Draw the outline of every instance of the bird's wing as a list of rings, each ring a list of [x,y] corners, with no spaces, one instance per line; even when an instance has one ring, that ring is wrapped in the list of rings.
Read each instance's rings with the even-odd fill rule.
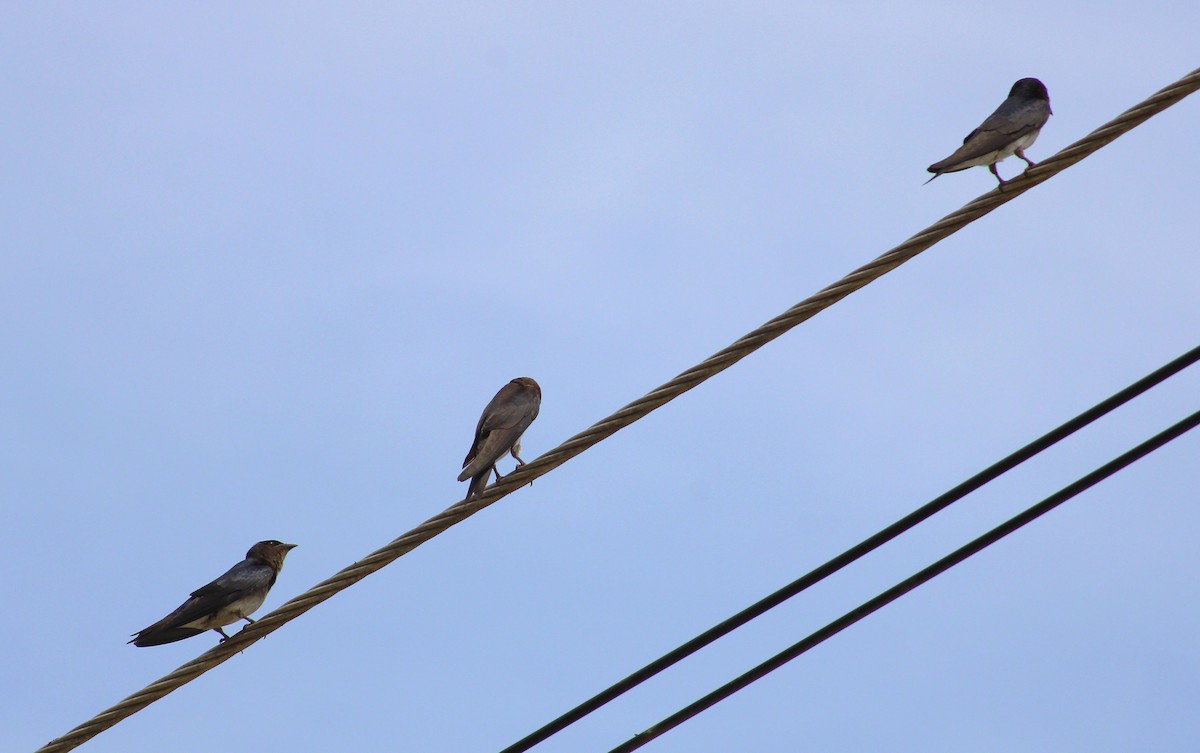
[[[484,410],[478,425],[474,442],[465,459],[460,481],[475,475],[484,468],[489,468],[512,447],[537,416],[539,405],[536,395],[516,384],[510,383],[500,390]]]
[[[463,464],[464,469],[476,457],[484,437],[484,426],[485,422],[488,417],[488,413],[486,409],[480,419],[477,425],[472,445],[464,459]],[[464,474],[459,480],[463,480],[470,474]]]
[[[256,560],[243,560],[221,576],[192,593],[191,597],[203,599],[208,598],[221,600],[222,605],[236,600],[237,596],[246,592],[269,587],[274,583],[277,573],[269,564]]]
[[[509,384],[490,402],[481,418],[480,429],[483,433],[514,428],[520,426],[523,432],[537,415],[539,405],[536,396],[528,390],[514,384]]]
[[[236,601],[248,592],[260,588],[269,588],[273,583],[276,573],[268,564],[253,561],[242,561],[218,578],[193,592],[188,600],[170,614],[145,630],[168,629],[184,625],[211,614]]]
[[[1006,100],[996,111],[985,120],[978,130],[1004,133],[1012,140],[1044,126],[1050,115],[1048,104],[1042,100],[1026,100],[1014,102]]]
[[[943,169],[960,163],[973,160],[1003,149],[1019,138],[1044,126],[1048,119],[1049,113],[1045,103],[1040,101],[1010,102],[1006,100],[999,108],[965,138],[962,146],[951,155],[930,168]]]

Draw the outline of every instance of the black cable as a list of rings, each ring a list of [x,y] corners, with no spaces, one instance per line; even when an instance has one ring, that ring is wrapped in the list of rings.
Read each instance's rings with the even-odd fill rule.
[[[771,658],[609,751],[609,753],[627,753],[641,747],[653,739],[744,688],[841,631],[991,545],[1099,482],[1200,425],[1200,410],[1088,474],[905,580],[864,603]]]
[[[704,632],[580,704],[503,750],[499,753],[523,753],[676,663],[817,583],[917,525],[982,486],[1200,360],[1200,345],[1189,351],[963,482],[957,486],[796,580]]]

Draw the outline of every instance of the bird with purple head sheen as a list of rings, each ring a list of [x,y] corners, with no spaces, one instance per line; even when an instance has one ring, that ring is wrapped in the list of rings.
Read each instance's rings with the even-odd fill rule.
[[[250,623],[255,622],[249,616],[261,606],[275,582],[287,553],[297,545],[282,543],[276,540],[265,540],[252,546],[243,560],[216,579],[192,593],[184,603],[161,620],[137,632],[129,642],[139,647],[155,646],[182,640],[210,630],[220,633],[223,641],[229,638],[222,628],[243,619]]]
[[[1036,164],[1025,156],[1024,150],[1033,144],[1052,112],[1046,86],[1036,78],[1022,78],[1013,85],[1008,96],[988,118],[965,138],[961,147],[948,157],[928,167],[928,171],[934,174],[928,182],[943,174],[986,165],[999,182],[1001,190],[1006,183],[998,173],[996,163],[1014,154],[1032,167]]]
[[[519,377],[506,384],[486,406],[478,422],[473,443],[463,463],[462,471],[458,477],[459,482],[471,479],[466,499],[471,499],[481,494],[493,472],[501,479],[495,464],[508,452],[518,461],[517,469],[526,463],[519,457],[521,436],[537,416],[540,408],[541,390],[537,382],[530,377]]]

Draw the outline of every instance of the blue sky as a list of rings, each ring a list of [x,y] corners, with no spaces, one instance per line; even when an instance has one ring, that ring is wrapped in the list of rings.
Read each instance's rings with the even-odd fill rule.
[[[1028,155],[1041,160],[1196,67],[1196,4],[1039,3],[812,6],[790,3],[437,4],[6,5],[0,12],[1,133],[0,428],[7,639],[0,648],[0,730],[12,750],[33,749],[212,646],[211,636],[139,651],[124,642],[268,537],[297,543],[263,613],[462,498],[456,477],[481,408],[511,377],[533,375],[544,389],[542,412],[523,440],[528,461],[995,185],[982,167],[923,185],[926,166],[950,153],[1024,75],[1046,82],[1055,114]],[[86,744],[85,751],[250,749],[484,751],[500,749],[603,687],[832,556],[1036,436],[1197,344],[1200,267],[1195,251],[1200,99],[1192,97],[780,339],[759,353],[281,629],[253,648]],[[1195,581],[1199,436],[1188,436],[647,747],[656,751],[1180,750],[1200,736]],[[792,603],[658,678],[536,750],[604,751],[1196,408],[1200,372],[1184,374]]]

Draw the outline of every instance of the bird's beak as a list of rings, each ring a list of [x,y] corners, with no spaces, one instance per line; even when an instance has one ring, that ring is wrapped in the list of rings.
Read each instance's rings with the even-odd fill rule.
[[[283,544],[284,548],[289,551],[295,548],[299,545],[295,544]]]

